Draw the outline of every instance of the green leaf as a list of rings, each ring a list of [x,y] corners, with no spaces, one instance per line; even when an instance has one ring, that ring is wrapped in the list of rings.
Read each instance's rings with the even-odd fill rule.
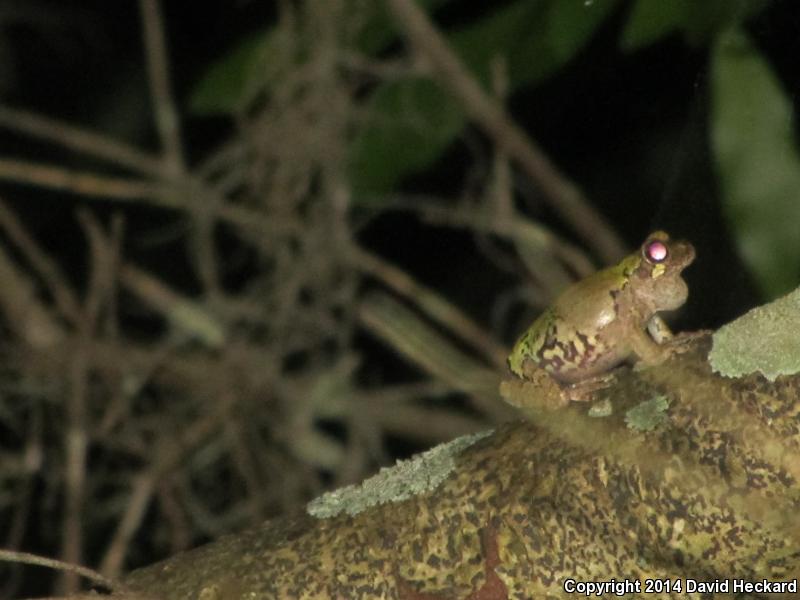
[[[691,2],[684,28],[687,41],[693,45],[700,45],[714,38],[721,33],[728,31],[741,24],[747,19],[761,10],[768,4],[767,0],[712,0],[701,2]]]
[[[619,0],[517,0],[503,6],[469,26],[449,35],[449,40],[466,64],[484,85],[488,86],[492,61],[499,57],[505,58],[511,89],[546,77],[565,64],[583,47]],[[378,87],[370,101],[370,117],[359,132],[350,151],[350,165],[356,196],[383,193],[395,186],[404,176],[427,167],[439,158],[463,128],[465,121],[460,106],[433,83],[416,80],[389,83]],[[278,30],[273,28],[246,39],[211,67],[196,87],[190,99],[190,108],[194,113],[204,115],[236,112],[246,102],[248,86],[254,76],[264,77],[269,70],[269,60],[278,50]],[[355,43],[362,52],[375,53],[384,49],[398,34],[382,3],[364,4],[352,1],[354,8],[363,11],[365,24]],[[422,6],[432,11],[453,0],[418,0]]]
[[[800,158],[792,129],[793,116],[792,107],[777,79],[762,56],[741,31],[732,31],[720,36],[714,47],[712,61],[712,143],[723,195],[723,207],[728,223],[735,235],[741,255],[751,269],[763,292],[771,297],[785,292],[797,285],[797,275],[800,271],[800,238],[798,226],[800,222]]]
[[[490,66],[492,61],[499,57],[505,58],[511,89],[538,81],[550,75],[573,58],[587,42],[614,8],[619,4],[619,0],[605,0],[588,2],[584,0],[518,0],[502,7],[478,22],[450,35],[449,40],[469,68],[485,85],[489,82]]]
[[[499,57],[505,58],[511,88],[542,79],[568,62],[587,42],[612,9],[618,4],[617,0],[588,3],[584,0],[517,0],[498,9],[483,19],[448,36],[450,43],[474,75],[488,88],[492,61]],[[370,108],[373,117],[359,134],[351,152],[351,170],[356,197],[385,193],[406,176],[430,166],[454,140],[466,123],[460,106],[434,83],[414,80],[409,82],[385,84],[377,89]]]
[[[392,188],[403,175],[427,166],[440,156],[444,149],[464,125],[464,116],[458,105],[432,81],[427,79],[408,79],[381,86],[374,94],[369,105],[370,119],[360,131],[351,148],[350,161],[351,179],[356,195],[360,197],[385,191]]]
[[[274,30],[270,29],[247,37],[225,56],[213,64],[194,88],[189,100],[189,111],[201,116],[233,112],[238,109],[244,99],[246,87],[253,75],[265,59],[274,36]]]
[[[487,87],[490,81],[491,65],[492,61],[498,58],[504,58],[508,69],[509,81],[512,87],[519,83],[517,72],[517,65],[530,63],[546,65],[552,61],[547,51],[544,33],[547,10],[550,2],[539,0],[518,0],[504,6],[478,21],[448,35],[448,41],[474,75]],[[530,39],[535,40],[538,52],[531,53],[520,47],[528,45]],[[522,60],[514,60],[520,55]],[[541,70],[550,70],[546,66]]]
[[[353,0],[351,9],[355,11],[363,11],[365,18],[357,37],[356,44],[359,50],[368,54],[373,55],[383,50],[392,42],[398,38],[398,33],[395,24],[386,9],[386,3],[382,1],[378,2],[372,0],[358,2]],[[413,0],[429,13],[437,10],[452,0]]]
[[[558,0],[550,4],[546,25],[547,29],[546,35],[548,45],[552,54],[552,59],[555,67],[559,67],[572,59],[591,38],[595,32],[618,3],[613,0]]]
[[[700,45],[714,38],[717,34],[742,22],[765,7],[768,0],[638,0],[632,9],[620,42],[621,48],[626,51],[633,51],[656,42],[677,31],[682,32],[687,42],[692,45]]]
[[[632,9],[621,38],[621,48],[626,51],[632,51],[653,43],[682,28],[690,8],[691,0],[638,0]]]
[[[198,115],[207,115],[233,113],[246,101],[248,87],[254,76],[264,76],[265,67],[272,53],[278,50],[276,46],[280,34],[275,26],[248,37],[238,44],[224,56],[213,63],[195,87],[190,97],[189,110]],[[367,54],[374,54],[382,50],[390,43],[399,37],[392,20],[386,11],[384,3],[364,3],[351,0],[351,9],[362,11],[365,22],[355,42],[358,49]],[[416,0],[425,8],[435,10],[452,0]]]

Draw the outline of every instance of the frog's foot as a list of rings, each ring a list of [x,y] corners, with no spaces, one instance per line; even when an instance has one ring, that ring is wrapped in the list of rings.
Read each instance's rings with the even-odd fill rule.
[[[670,355],[675,354],[681,354],[692,350],[698,341],[712,333],[712,330],[700,330],[689,332],[681,332],[675,335],[662,344],[669,352]]]
[[[613,383],[615,376],[612,372],[601,375],[566,386],[563,391],[569,401],[580,402],[588,402],[593,400],[596,393],[601,390],[607,388]]]

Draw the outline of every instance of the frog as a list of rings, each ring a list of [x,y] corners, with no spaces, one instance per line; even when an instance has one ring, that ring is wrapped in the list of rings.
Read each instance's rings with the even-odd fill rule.
[[[549,407],[562,407],[573,401],[589,401],[596,391],[608,385],[612,369],[626,362],[634,362],[637,368],[657,365],[684,348],[690,334],[674,335],[658,313],[680,308],[688,299],[688,286],[681,273],[694,261],[696,253],[693,245],[685,240],[673,240],[666,232],[659,230],[649,234],[638,250],[615,265],[595,273],[569,286],[530,326],[518,339],[508,358],[508,367],[518,381],[534,384],[538,390],[527,393],[509,393],[501,387],[501,393],[508,402],[519,405],[513,398],[543,394]]]

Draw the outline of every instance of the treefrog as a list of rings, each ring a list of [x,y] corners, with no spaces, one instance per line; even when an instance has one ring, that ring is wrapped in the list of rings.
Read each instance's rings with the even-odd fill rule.
[[[688,286],[680,274],[695,258],[695,248],[685,240],[672,240],[664,231],[656,231],[648,236],[638,251],[625,258],[618,264],[596,273],[570,286],[533,323],[517,341],[508,359],[510,371],[523,380],[535,383],[551,396],[548,404],[565,405],[571,400],[585,400],[587,392],[602,386],[603,376],[612,368],[630,359],[637,358],[646,365],[658,364],[681,348],[659,315],[659,311],[678,309],[688,298]]]

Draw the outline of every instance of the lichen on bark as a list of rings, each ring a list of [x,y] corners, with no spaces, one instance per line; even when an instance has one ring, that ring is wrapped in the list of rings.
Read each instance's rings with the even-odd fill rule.
[[[728,377],[737,377],[758,371],[771,381],[781,375],[800,373],[800,287],[792,292],[765,305],[754,308],[744,315],[720,328],[713,336],[713,347],[709,354],[709,360],[714,370]]]

